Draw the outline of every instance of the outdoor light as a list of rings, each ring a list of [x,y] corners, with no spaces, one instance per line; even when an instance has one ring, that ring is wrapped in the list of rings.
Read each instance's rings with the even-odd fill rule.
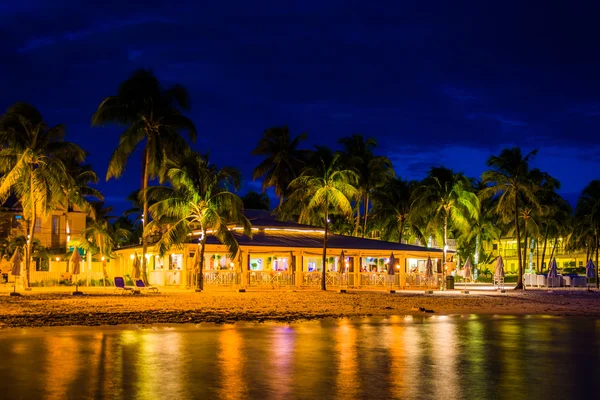
[[[103,255],[101,258],[102,261],[105,261],[105,257]]]
[[[60,259],[61,258],[57,257],[54,259],[58,262]]]
[[[230,267],[234,267],[234,263],[232,261],[230,264]]]
[[[132,260],[136,257],[132,254],[130,256],[131,261]]]

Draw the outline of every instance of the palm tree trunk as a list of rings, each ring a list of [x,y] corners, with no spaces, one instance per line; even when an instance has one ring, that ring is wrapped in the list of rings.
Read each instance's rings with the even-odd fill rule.
[[[552,260],[553,257],[558,243],[558,241],[555,237],[553,244],[552,251],[550,256],[550,260]]]
[[[543,249],[542,254],[541,263],[539,266],[539,270],[541,273],[544,264],[547,245],[548,236],[549,232],[549,227],[547,224],[544,239]]]
[[[528,248],[529,249],[528,243],[528,239],[527,220],[525,221],[524,238],[524,246],[525,244],[523,251],[523,271],[527,270],[526,269],[527,259]]]
[[[447,236],[448,218],[448,214],[447,212],[444,218],[444,223],[443,248],[443,252],[442,273],[442,287],[445,288],[446,272],[447,249]]]
[[[146,190],[148,186],[148,180],[149,152],[148,150],[150,142],[150,137],[148,137],[148,141],[144,150],[144,160],[142,168],[143,178],[142,183],[143,203],[142,226],[142,279],[145,285],[149,285],[147,274],[147,260],[146,256],[148,244],[147,237],[146,227],[148,222],[149,217],[148,212],[148,202],[146,196]]]
[[[369,192],[367,191],[365,198],[364,220],[364,222],[362,236],[364,238],[366,234],[367,228],[368,211],[369,203]]]
[[[519,222],[519,217],[518,194],[515,194],[515,208],[514,212],[516,235],[517,245],[518,267],[518,279],[517,284],[514,289],[524,289],[523,280],[522,258],[521,251],[520,233]]]
[[[405,221],[404,216],[402,216],[400,217],[399,234],[399,243],[402,244],[403,240],[403,236]]]
[[[354,232],[353,236],[358,236],[360,225],[361,218],[360,211],[360,207],[361,203],[360,200],[357,200],[356,205],[356,216]]]
[[[536,241],[536,269],[535,267],[536,272],[539,272],[540,264],[539,244],[539,236]]]
[[[327,290],[326,285],[326,257],[327,245],[328,223],[328,200],[326,194],[325,209],[325,222],[324,239],[323,243],[322,266],[321,289],[322,290]]]
[[[199,271],[196,278],[196,286],[197,290],[202,291],[203,289],[203,274],[204,262],[204,258],[206,239],[206,234],[204,229],[203,229],[200,252],[200,256]]]
[[[595,230],[596,236],[596,288],[599,289],[600,289],[600,279],[598,276],[598,244],[600,244],[600,243],[598,243],[599,238],[598,237],[598,227],[597,225]]]
[[[32,252],[34,233],[35,225],[36,221],[35,208],[32,203],[32,214],[31,221],[29,229],[29,233],[26,245],[25,264],[25,271],[23,283],[24,290],[30,290],[30,275],[32,256]]]

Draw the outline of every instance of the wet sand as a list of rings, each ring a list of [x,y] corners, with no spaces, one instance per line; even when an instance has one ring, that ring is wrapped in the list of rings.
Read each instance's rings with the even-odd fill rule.
[[[463,294],[459,291],[436,292],[426,295],[421,292],[402,292],[394,294],[382,291],[348,291],[347,295],[332,291],[261,291],[241,293],[230,291],[221,291],[196,293],[188,291],[133,295],[108,294],[97,291],[78,297],[72,296],[70,292],[38,292],[34,290],[19,297],[9,297],[7,292],[0,294],[0,328],[21,327],[66,326],[76,325],[85,326],[131,324],[170,324],[211,322],[216,323],[232,323],[238,321],[277,321],[288,322],[306,319],[375,316],[429,314],[437,315],[470,314],[555,315],[600,317],[600,291],[588,292],[584,290],[539,290],[519,291],[507,290],[505,294],[489,291],[473,291],[469,294]]]

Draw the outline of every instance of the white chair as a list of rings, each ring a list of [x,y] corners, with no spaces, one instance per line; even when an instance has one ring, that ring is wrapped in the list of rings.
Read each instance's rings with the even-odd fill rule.
[[[572,276],[562,276],[564,285],[565,286],[569,287],[572,286],[571,277]]]

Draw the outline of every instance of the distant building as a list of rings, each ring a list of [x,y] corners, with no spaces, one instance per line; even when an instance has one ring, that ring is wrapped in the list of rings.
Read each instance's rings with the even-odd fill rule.
[[[542,272],[547,270],[554,247],[555,248],[553,256],[556,260],[559,269],[570,268],[584,268],[587,260],[585,250],[570,252],[565,250],[564,242],[563,238],[559,238],[556,243],[552,240],[547,240],[544,263],[541,267]],[[517,273],[518,258],[517,251],[517,242],[515,238],[503,238],[498,241],[483,244],[484,251],[491,254],[495,257],[502,255],[506,273]],[[529,248],[525,255],[527,256],[525,272],[531,270],[539,272],[543,250],[543,242],[539,243],[533,240],[529,242]],[[523,252],[523,245],[520,250]],[[494,267],[495,261],[492,265]]]
[[[82,233],[86,228],[86,221],[87,213],[83,212],[76,207],[74,207],[69,210],[63,209],[59,209],[54,211],[46,218],[37,217],[34,229],[34,239],[38,239],[43,247],[53,250],[66,250],[68,241],[72,238]],[[29,227],[28,222],[24,218],[22,208],[18,200],[11,196],[5,203],[0,210],[0,238],[7,239],[17,237],[21,235],[27,237]]]

